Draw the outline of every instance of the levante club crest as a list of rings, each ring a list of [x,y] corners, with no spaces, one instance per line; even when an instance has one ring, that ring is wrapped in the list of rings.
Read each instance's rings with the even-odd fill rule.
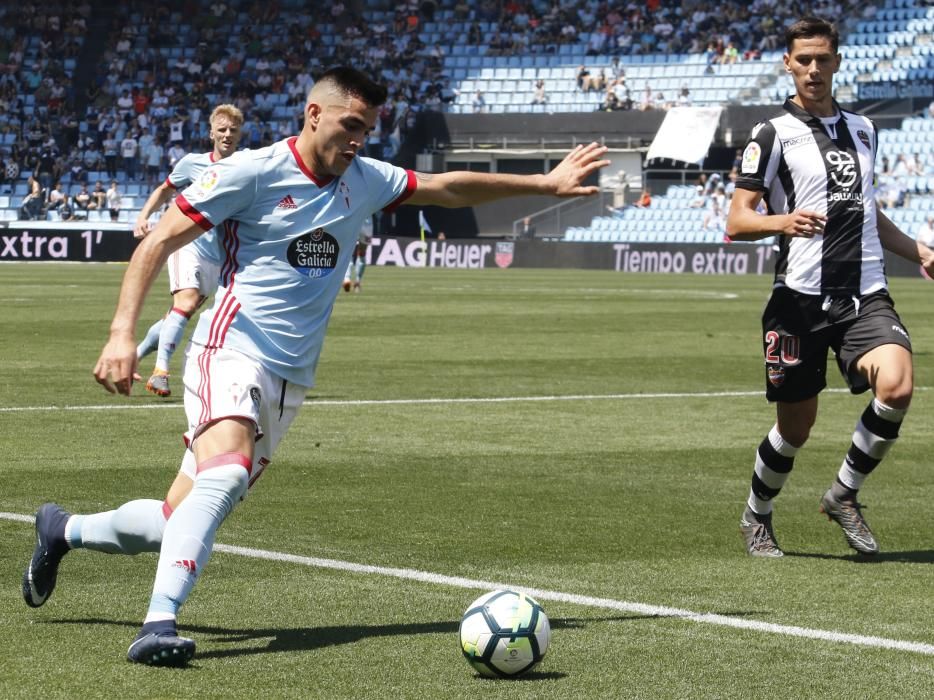
[[[777,388],[783,384],[785,379],[785,371],[783,367],[779,366],[767,366],[767,375],[770,383]]]
[[[494,260],[497,266],[501,268],[506,268],[512,265],[514,253],[514,242],[510,241],[501,241],[496,243]]]

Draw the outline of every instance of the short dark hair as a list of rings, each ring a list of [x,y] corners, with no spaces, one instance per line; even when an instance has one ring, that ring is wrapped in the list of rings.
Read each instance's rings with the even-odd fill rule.
[[[385,86],[375,82],[366,74],[354,68],[346,66],[337,66],[328,69],[318,78],[318,82],[324,82],[333,84],[340,91],[351,95],[363,101],[370,107],[378,107],[385,103],[389,92]]]
[[[839,34],[836,28],[831,22],[812,16],[807,16],[798,20],[787,28],[785,34],[786,51],[790,54],[794,40],[818,37],[826,37],[830,40],[834,53],[838,53],[839,47]]]

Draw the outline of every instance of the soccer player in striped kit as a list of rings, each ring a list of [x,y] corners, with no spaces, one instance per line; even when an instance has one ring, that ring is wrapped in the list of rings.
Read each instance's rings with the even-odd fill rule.
[[[818,412],[818,395],[824,388],[828,349],[834,350],[839,368],[854,394],[871,389],[874,395],[857,422],[850,447],[832,483],[820,500],[820,510],[841,526],[848,545],[861,554],[873,555],[880,549],[856,498],[865,480],[894,444],[913,395],[912,343],[888,293],[882,250],[887,250],[934,272],[934,252],[904,234],[876,206],[873,180],[878,139],[874,124],[866,117],[841,109],[832,96],[833,77],[840,65],[839,38],[834,25],[808,16],[787,27],[784,67],[794,80],[795,94],[786,101],[781,115],[756,125],[744,150],[726,230],[733,240],[754,240],[778,234],[779,246],[773,290],[762,319],[767,398],[776,405],[777,421],[757,449],[750,493],[740,524],[750,556],[782,557],[772,526],[772,503],[789,476],[797,452],[807,440]],[[766,215],[755,212],[762,199],[767,205]]]
[[[457,171],[435,175],[417,173],[358,155],[375,124],[387,90],[353,68],[337,67],[324,72],[307,95],[302,133],[266,148],[239,152],[206,168],[197,181],[178,196],[155,227],[138,246],[126,272],[108,340],[94,370],[95,379],[109,391],[129,395],[138,362],[133,334],[147,293],[169,254],[217,225],[223,262],[213,308],[202,315],[185,356],[185,406],[189,424],[181,472],[165,504],[149,501],[148,515],[120,519],[117,514],[73,515],[53,503],[41,506],[36,519],[37,541],[23,580],[24,599],[33,608],[45,603],[54,588],[60,559],[71,549],[81,547],[124,553],[159,550],[160,554],[151,600],[143,626],[127,653],[131,661],[153,665],[184,665],[194,654],[196,642],[178,635],[175,618],[211,555],[216,530],[265,469],[312,385],[331,311],[364,220],[380,210],[391,210],[401,204],[463,207],[511,196],[541,194],[565,197],[596,194],[598,188],[581,183],[610,162],[602,158],[607,149],[595,143],[577,147],[548,174],[528,176]]]

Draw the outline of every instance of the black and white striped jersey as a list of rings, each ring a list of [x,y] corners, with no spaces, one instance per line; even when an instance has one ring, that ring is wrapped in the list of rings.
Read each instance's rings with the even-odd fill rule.
[[[876,128],[872,121],[862,115],[842,110],[835,101],[836,116],[829,118],[814,117],[789,99],[783,105],[784,113],[755,126],[744,151],[736,187],[762,192],[770,214],[781,214],[799,210],[814,211],[828,216],[823,234],[810,238],[779,236],[779,254],[776,262],[775,281],[801,293],[814,295],[851,296],[868,294],[886,288],[882,245],[878,235],[874,183],[874,166],[877,144]]]

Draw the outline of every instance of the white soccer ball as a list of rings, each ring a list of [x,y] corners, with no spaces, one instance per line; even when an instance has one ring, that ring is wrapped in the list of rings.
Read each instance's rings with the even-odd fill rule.
[[[512,677],[526,672],[541,660],[546,653],[550,640],[550,624],[547,616],[539,603],[525,594],[507,590],[498,590],[483,595],[475,600],[464,613],[459,630],[460,643],[463,654],[472,667],[481,674],[488,677]]]

